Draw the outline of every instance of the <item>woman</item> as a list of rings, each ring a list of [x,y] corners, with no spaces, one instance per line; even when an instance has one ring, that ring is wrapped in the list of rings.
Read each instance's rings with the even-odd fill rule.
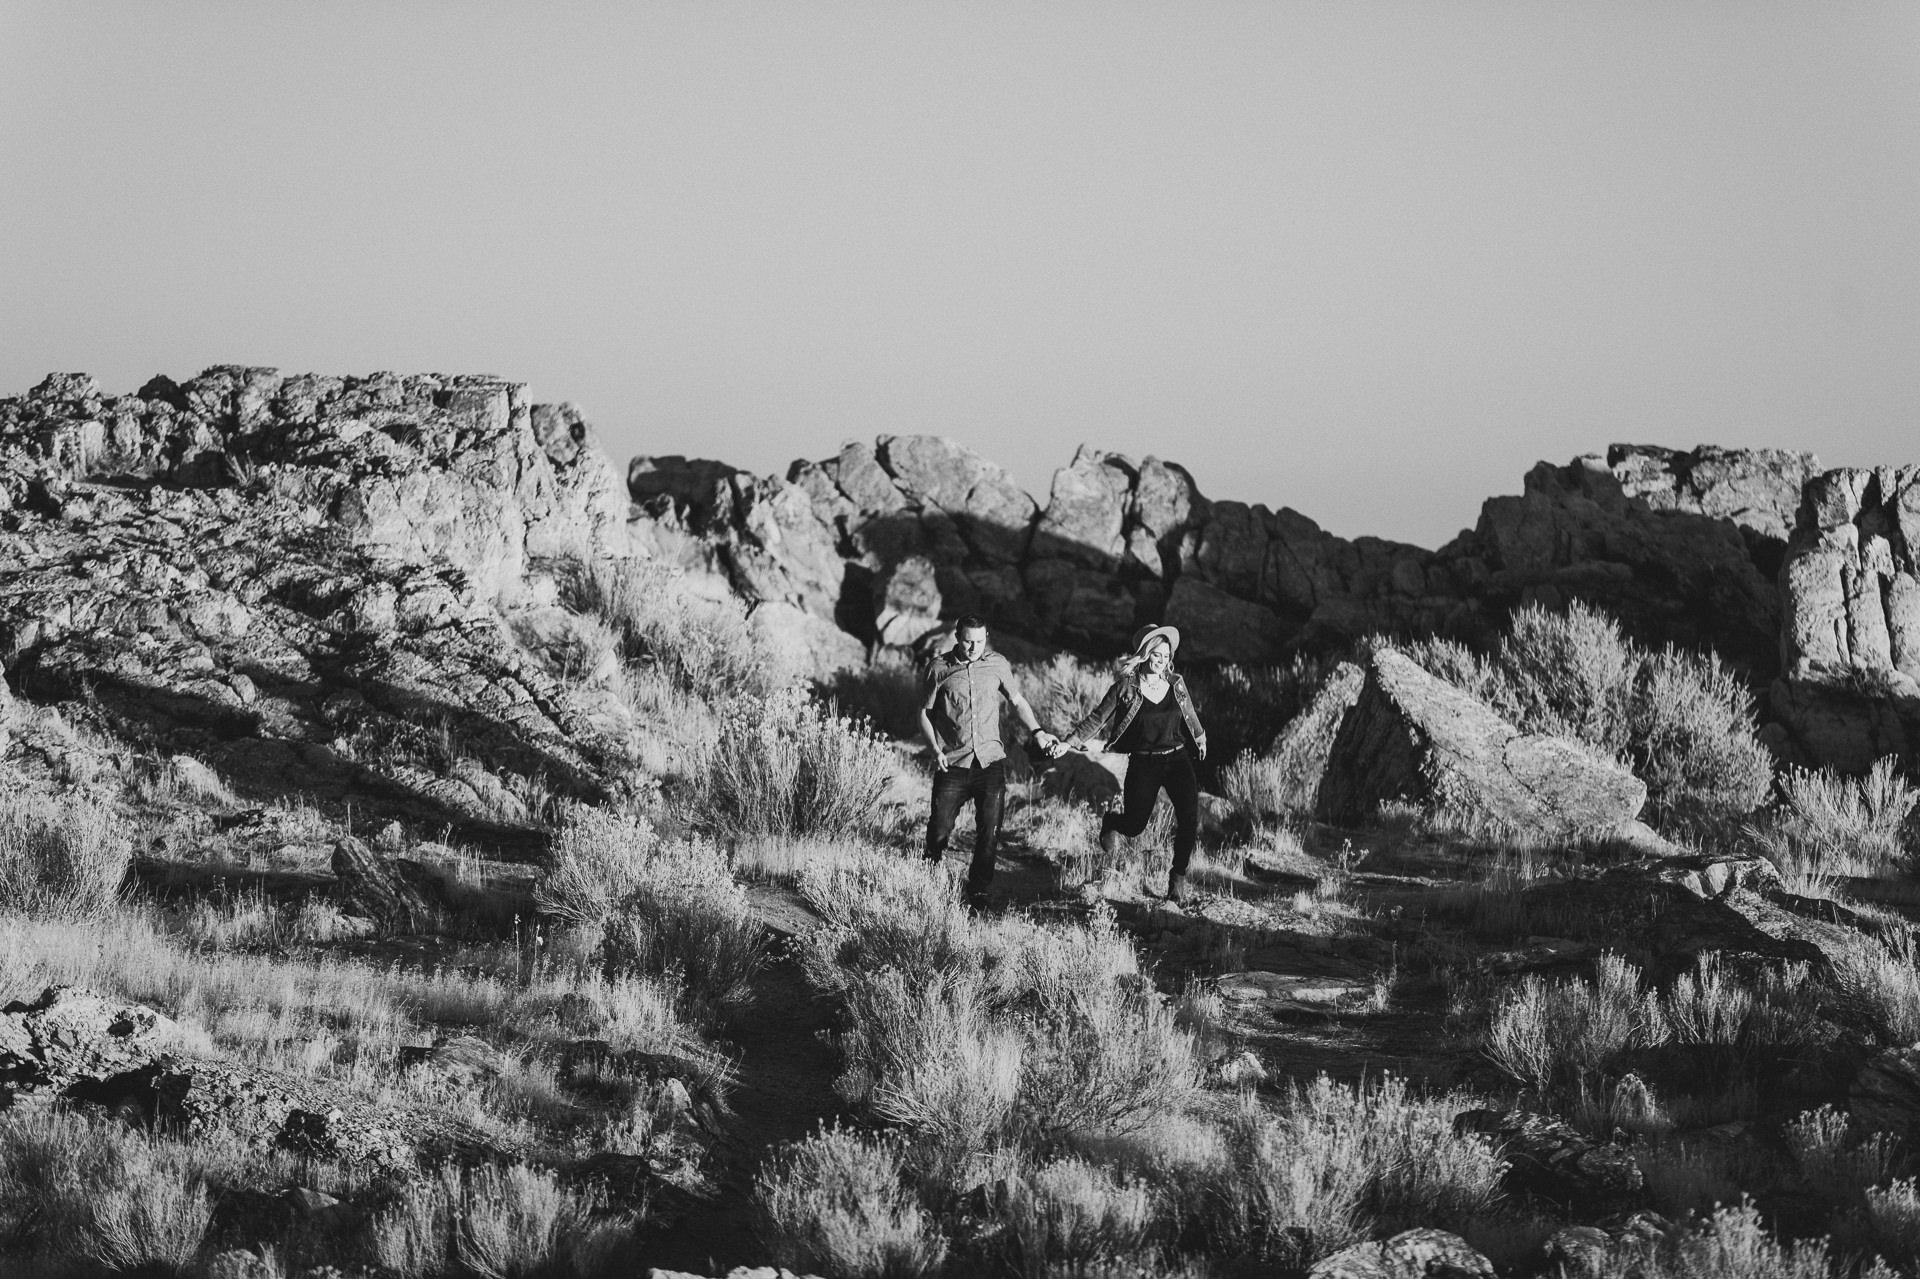
[[[1185,878],[1198,833],[1198,789],[1193,762],[1206,756],[1206,737],[1183,679],[1171,667],[1181,636],[1172,626],[1147,627],[1136,634],[1131,655],[1121,662],[1120,672],[1096,708],[1048,752],[1053,758],[1097,735],[1107,741],[1108,749],[1128,754],[1121,812],[1104,815],[1100,840],[1104,852],[1116,853],[1120,837],[1135,838],[1145,830],[1159,792],[1164,789],[1172,803],[1176,821],[1172,864],[1166,897],[1173,901],[1185,900]]]

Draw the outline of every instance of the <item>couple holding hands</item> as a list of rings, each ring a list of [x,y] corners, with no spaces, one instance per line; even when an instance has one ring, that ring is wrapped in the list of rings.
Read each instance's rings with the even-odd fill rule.
[[[1173,626],[1149,626],[1136,633],[1131,651],[1100,703],[1063,738],[1046,731],[1020,691],[1009,662],[989,647],[986,623],[971,614],[958,620],[955,646],[935,658],[926,678],[920,718],[922,733],[933,754],[935,773],[925,852],[927,861],[938,862],[944,856],[960,806],[973,800],[977,834],[962,899],[975,908],[982,903],[994,871],[994,851],[1005,800],[1005,752],[1000,729],[1003,696],[1050,760],[1097,738],[1128,757],[1121,811],[1103,816],[1100,840],[1104,852],[1115,853],[1121,837],[1135,837],[1145,829],[1160,790],[1170,797],[1176,820],[1172,867],[1166,895],[1169,900],[1184,900],[1186,872],[1198,833],[1198,786],[1192,763],[1206,755],[1206,737],[1185,684],[1172,665],[1181,638]]]

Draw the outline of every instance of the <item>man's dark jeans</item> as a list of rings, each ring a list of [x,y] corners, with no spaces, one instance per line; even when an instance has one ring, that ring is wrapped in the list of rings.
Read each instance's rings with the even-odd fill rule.
[[[995,848],[1005,800],[1005,760],[986,765],[950,766],[935,773],[930,817],[927,832],[925,854],[927,861],[938,863],[946,851],[960,807],[970,798],[973,802],[976,828],[973,852],[966,881],[966,894],[973,899],[984,894],[994,875]]]

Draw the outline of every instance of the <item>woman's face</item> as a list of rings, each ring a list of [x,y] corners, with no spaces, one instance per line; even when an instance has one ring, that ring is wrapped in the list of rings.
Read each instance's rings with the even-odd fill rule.
[[[1145,665],[1149,673],[1163,676],[1170,670],[1172,659],[1170,647],[1163,638],[1153,642],[1148,648]]]

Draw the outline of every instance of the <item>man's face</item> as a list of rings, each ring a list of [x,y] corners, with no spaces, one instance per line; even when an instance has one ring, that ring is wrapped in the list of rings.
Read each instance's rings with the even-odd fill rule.
[[[962,629],[955,634],[962,658],[969,662],[977,660],[986,652],[989,634],[985,628]]]

